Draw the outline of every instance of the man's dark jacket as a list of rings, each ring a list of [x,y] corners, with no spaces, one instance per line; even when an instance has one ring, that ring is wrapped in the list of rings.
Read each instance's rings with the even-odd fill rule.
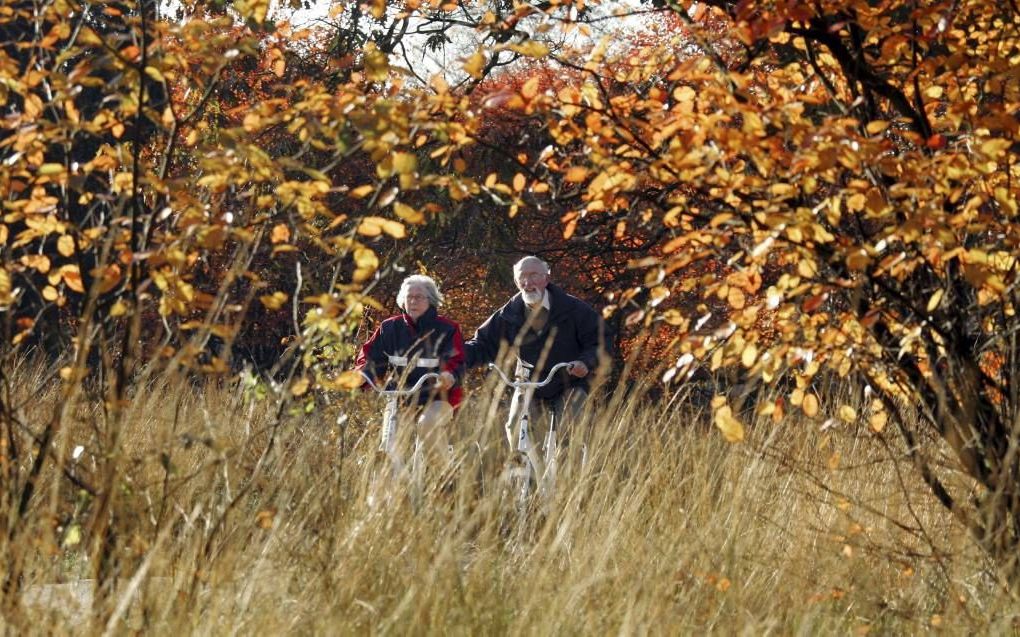
[[[544,327],[536,333],[530,328],[523,332],[528,315],[528,309],[520,293],[489,317],[477,330],[472,338],[464,344],[466,367],[471,368],[495,361],[503,343],[517,348],[519,357],[530,365],[536,365],[548,346],[541,368],[531,371],[531,380],[545,379],[546,370],[558,363],[580,360],[593,372],[598,368],[601,351],[605,352],[607,345],[605,325],[601,317],[591,306],[550,283],[547,287],[550,304],[548,319]],[[555,398],[569,386],[588,389],[588,378],[575,378],[562,369],[551,383],[535,391],[535,396],[542,399]]]

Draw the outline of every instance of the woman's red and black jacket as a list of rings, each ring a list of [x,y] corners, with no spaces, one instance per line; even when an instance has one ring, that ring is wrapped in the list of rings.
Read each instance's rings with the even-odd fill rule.
[[[448,371],[456,377],[456,382],[444,396],[439,396],[435,387],[424,386],[418,396],[419,405],[435,399],[445,399],[456,408],[462,399],[461,375],[463,371],[464,353],[464,342],[460,328],[457,323],[439,315],[434,307],[430,307],[417,321],[405,313],[389,317],[379,324],[368,340],[362,346],[356,361],[356,368],[364,372],[378,382],[390,372],[395,376],[403,378],[402,386],[413,386],[422,375],[432,372]]]

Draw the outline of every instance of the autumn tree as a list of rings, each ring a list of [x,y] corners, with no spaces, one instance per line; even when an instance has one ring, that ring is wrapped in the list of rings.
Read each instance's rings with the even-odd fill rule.
[[[726,269],[704,268],[696,286],[703,298],[726,300],[730,310],[711,334],[694,330],[696,315],[674,320],[678,333],[677,363],[665,377],[679,380],[700,360],[714,369],[734,367],[768,384],[789,381],[786,400],[764,405],[765,413],[791,405],[809,416],[836,412],[837,405],[820,405],[815,383],[824,375],[863,379],[874,399],[863,413],[839,409],[846,421],[867,423],[876,437],[899,435],[935,496],[965,524],[1008,573],[1015,573],[1020,533],[1020,506],[1016,382],[1016,152],[1018,87],[1014,69],[1020,19],[1013,3],[955,2],[894,3],[884,2],[742,2],[650,3],[661,11],[651,43],[617,56],[598,46],[585,58],[552,55],[557,64],[586,73],[585,83],[556,92],[518,93],[514,107],[544,117],[556,143],[545,163],[556,184],[574,183],[585,173],[575,216],[618,218],[662,230],[659,246],[630,264],[646,273],[642,285],[621,297],[647,302],[641,309],[622,309],[649,326],[668,318],[653,303],[677,292],[677,282],[700,263],[723,263]],[[954,491],[916,441],[934,435],[954,451],[959,468],[974,481],[972,492]],[[732,439],[742,438],[742,427],[723,402],[717,402],[717,422]],[[774,332],[763,338],[762,313],[773,318]],[[628,95],[612,90],[618,82],[633,88]]]
[[[467,144],[451,114],[458,102],[440,90],[413,100],[402,93],[402,79],[376,45],[366,42],[344,78],[286,77],[287,54],[265,37],[275,27],[267,19],[268,3],[240,1],[228,6],[187,4],[173,22],[163,19],[152,2],[88,5],[59,1],[5,4],[0,11],[0,97],[4,118],[0,149],[4,215],[0,230],[0,310],[4,324],[0,393],[3,548],[11,558],[3,589],[7,603],[16,603],[22,567],[15,548],[37,534],[54,544],[55,527],[83,492],[89,521],[84,533],[101,600],[131,554],[121,549],[129,521],[122,517],[123,417],[135,388],[159,375],[227,372],[226,352],[255,305],[293,318],[296,335],[282,369],[282,415],[289,401],[307,401],[312,385],[336,388],[351,385],[318,359],[331,347],[348,342],[364,309],[378,304],[370,295],[387,242],[405,239],[409,226],[427,221],[427,213],[412,205],[415,190],[433,188],[452,191],[461,199],[478,191],[472,180],[420,170],[413,150],[423,134]],[[53,369],[66,399],[43,421],[27,422],[6,375],[29,343],[66,337]],[[313,292],[298,286],[281,289],[270,266],[299,252],[319,255],[321,287]],[[70,467],[67,424],[80,417],[83,398],[102,409],[86,409],[97,467]],[[39,501],[38,482],[54,470],[64,476],[63,499]],[[334,183],[328,173],[348,161],[372,169],[349,174],[350,183]],[[244,82],[255,82],[260,100],[236,107]],[[46,315],[63,311],[59,324]],[[225,345],[210,352],[212,339]]]

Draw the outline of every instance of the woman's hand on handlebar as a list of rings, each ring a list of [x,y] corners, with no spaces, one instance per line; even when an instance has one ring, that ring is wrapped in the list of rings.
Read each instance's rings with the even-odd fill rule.
[[[448,371],[442,371],[440,374],[436,382],[438,388],[443,391],[449,390],[453,386],[456,381],[455,375]]]

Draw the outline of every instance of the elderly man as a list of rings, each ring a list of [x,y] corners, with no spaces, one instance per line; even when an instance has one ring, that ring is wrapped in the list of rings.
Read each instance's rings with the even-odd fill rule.
[[[561,362],[574,363],[568,372],[563,372],[548,385],[535,391],[532,407],[532,421],[538,424],[546,420],[543,416],[552,415],[557,422],[579,416],[588,394],[588,378],[606,356],[605,328],[601,317],[590,305],[550,283],[550,268],[544,261],[534,256],[526,256],[514,265],[514,277],[519,293],[489,317],[465,344],[465,361],[468,368],[494,362],[505,350],[515,353],[520,361],[534,367],[530,377],[534,380],[544,379],[547,369]]]

